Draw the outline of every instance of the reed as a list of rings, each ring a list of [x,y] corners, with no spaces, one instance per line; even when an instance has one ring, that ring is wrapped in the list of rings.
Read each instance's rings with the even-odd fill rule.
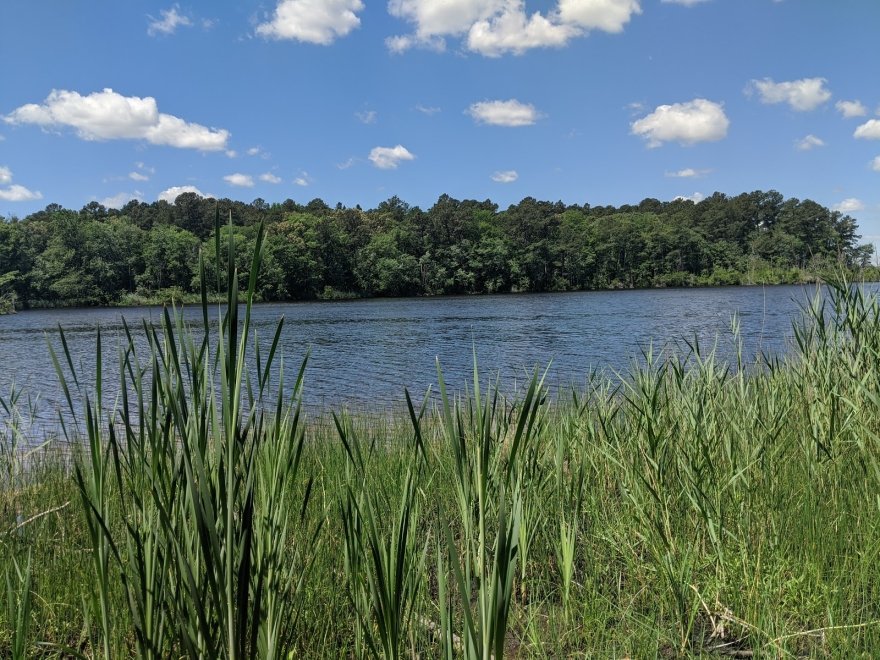
[[[475,658],[597,656],[606,657],[874,657],[880,652],[880,303],[862,288],[837,281],[805,303],[787,355],[725,363],[714,349],[690,340],[684,353],[645,351],[629,372],[613,378],[591,373],[584,388],[551,401],[538,371],[518,396],[510,398],[474,364],[473,380],[459,391],[448,388],[438,364],[437,395],[415,403],[407,391],[399,415],[339,412],[309,420],[300,404],[305,379],[304,359],[289,383],[277,348],[281,322],[263,347],[250,324],[250,307],[260,263],[260,240],[242,294],[227,246],[216,240],[214,259],[229,266],[218,288],[227,302],[212,321],[207,278],[202,268],[203,321],[188,328],[171,308],[156,327],[127,328],[114,367],[124,377],[120,392],[103,392],[100,357],[88,374],[74,367],[62,331],[50,343],[68,409],[62,430],[74,444],[70,453],[27,436],[28,401],[18,388],[0,399],[2,446],[0,457],[0,560],[5,568],[6,606],[0,610],[0,656],[147,657],[418,657]],[[146,351],[135,349],[138,332],[147,337]]]

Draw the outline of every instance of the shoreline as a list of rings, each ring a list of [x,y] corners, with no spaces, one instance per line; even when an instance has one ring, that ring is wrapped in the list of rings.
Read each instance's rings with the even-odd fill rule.
[[[426,294],[407,296],[348,295],[340,297],[274,300],[260,300],[255,297],[253,304],[259,306],[278,304],[285,305],[323,303],[348,303],[376,301],[438,300],[464,298],[527,296],[593,293],[632,292],[638,291],[727,289],[815,285],[820,286],[826,285],[828,280],[818,275],[812,275],[795,281],[746,282],[729,284],[719,283],[698,283],[687,285],[621,286],[599,288],[547,290],[543,291],[513,291],[482,293],[460,293]],[[10,313],[0,311],[0,316],[32,311],[71,310],[105,310],[171,306],[178,307],[196,307],[202,304],[198,294],[184,295],[183,300],[161,296],[153,297],[145,296],[143,300],[134,302],[124,301],[114,304],[90,305],[74,304],[50,305],[33,305],[13,309]],[[208,295],[208,305],[224,305],[225,296]],[[853,279],[852,284],[868,284],[880,282],[880,279]]]

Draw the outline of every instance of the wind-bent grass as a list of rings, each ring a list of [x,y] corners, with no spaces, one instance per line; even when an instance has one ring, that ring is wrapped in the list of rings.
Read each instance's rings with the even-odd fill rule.
[[[439,398],[416,406],[407,392],[401,416],[338,413],[328,420],[306,420],[299,404],[304,371],[286,388],[275,335],[265,354],[250,335],[249,304],[261,254],[257,249],[240,319],[236,273],[226,274],[227,314],[217,328],[208,324],[207,303],[202,328],[188,328],[170,311],[158,329],[144,327],[150,350],[138,355],[129,329],[116,366],[124,376],[116,410],[106,408],[98,361],[92,387],[69,364],[62,335],[55,361],[76,420],[65,429],[82,440],[72,458],[47,447],[23,457],[15,393],[1,399],[0,452],[0,562],[5,569],[6,607],[0,609],[0,656],[207,657],[627,657],[878,657],[880,646],[880,304],[857,287],[833,285],[806,307],[789,355],[752,365],[727,364],[694,343],[688,356],[646,356],[629,374],[613,380],[593,375],[583,390],[551,402],[537,373],[522,397],[510,401],[495,386],[483,387],[476,366],[472,384],[459,395],[449,393],[438,368]]]

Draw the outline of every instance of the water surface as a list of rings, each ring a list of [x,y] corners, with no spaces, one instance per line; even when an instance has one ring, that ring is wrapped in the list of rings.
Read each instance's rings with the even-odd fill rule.
[[[306,404],[312,407],[368,407],[402,401],[404,386],[417,395],[436,382],[435,359],[442,364],[447,383],[460,388],[470,376],[474,348],[483,372],[499,376],[505,389],[514,390],[533,369],[549,366],[550,385],[582,385],[592,369],[624,371],[650,343],[656,351],[695,337],[706,347],[718,340],[719,351],[732,358],[731,320],[738,316],[745,355],[750,360],[761,351],[774,354],[784,350],[793,320],[815,288],[796,286],[642,290],[299,303],[255,305],[252,322],[264,345],[268,345],[279,317],[286,319],[281,346],[290,381],[307,351],[311,352],[306,378]],[[41,310],[0,317],[0,391],[5,394],[13,381],[38,399],[39,418],[54,421],[64,401],[47,348],[47,340],[60,349],[58,325],[64,329],[74,361],[86,376],[94,374],[96,327],[101,329],[104,344],[106,391],[112,393],[118,380],[114,363],[123,334],[122,317],[140,336],[142,321],[159,324],[162,312],[160,307]],[[201,308],[188,306],[183,313],[189,322],[200,323]]]

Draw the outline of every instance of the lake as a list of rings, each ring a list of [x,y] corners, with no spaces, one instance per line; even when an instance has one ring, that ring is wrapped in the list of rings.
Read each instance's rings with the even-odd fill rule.
[[[550,364],[548,380],[551,386],[583,385],[591,369],[622,371],[640,356],[640,350],[653,342],[654,350],[683,345],[680,340],[698,337],[704,347],[718,341],[719,350],[727,357],[734,356],[730,320],[738,315],[746,358],[752,359],[761,351],[774,354],[784,350],[793,320],[816,287],[778,286],[640,290],[406,299],[388,299],[255,305],[252,321],[264,346],[268,345],[279,317],[286,319],[281,346],[290,382],[305,353],[311,351],[306,378],[306,404],[312,408],[379,408],[403,401],[404,386],[418,399],[436,380],[435,358],[440,360],[449,387],[461,389],[471,375],[473,349],[486,376],[499,376],[506,391],[514,391],[536,366],[541,369]],[[47,336],[61,355],[57,326],[64,327],[73,357],[85,374],[94,374],[96,327],[102,330],[105,356],[106,392],[114,393],[117,348],[122,334],[122,317],[142,336],[141,320],[160,323],[160,307],[40,310],[0,317],[0,393],[6,394],[13,382],[38,399],[38,418],[48,424],[55,421],[63,400],[47,347]],[[199,323],[200,307],[187,307],[184,318]]]

